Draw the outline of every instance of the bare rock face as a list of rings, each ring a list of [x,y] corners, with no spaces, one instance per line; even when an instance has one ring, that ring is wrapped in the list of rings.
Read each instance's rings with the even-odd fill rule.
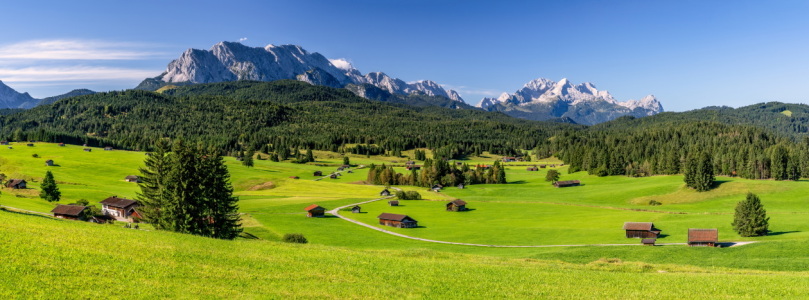
[[[564,79],[557,82],[543,78],[539,78],[526,83],[523,88],[512,94],[504,93],[497,98],[483,98],[477,106],[488,111],[500,111],[513,116],[534,120],[548,120],[560,118],[569,118],[577,123],[590,125],[608,121],[622,116],[629,115],[639,117],[654,115],[663,111],[663,107],[653,95],[649,95],[639,100],[618,101],[607,91],[598,89],[591,83],[586,83],[575,85]]]
[[[333,87],[343,87],[349,84],[359,85],[364,84],[371,84],[391,93],[407,95],[416,93],[443,97],[462,102],[464,101],[457,92],[445,89],[433,81],[420,81],[408,83],[380,72],[374,72],[364,75],[343,59],[330,60],[318,53],[311,53],[296,45],[269,45],[263,48],[246,46],[239,43],[229,42],[220,42],[208,50],[188,49],[177,59],[171,62],[164,73],[156,77],[144,80],[136,89],[155,90],[163,85],[172,84],[185,84],[208,83],[241,80],[270,81],[285,79],[294,79],[317,85],[323,85]]]

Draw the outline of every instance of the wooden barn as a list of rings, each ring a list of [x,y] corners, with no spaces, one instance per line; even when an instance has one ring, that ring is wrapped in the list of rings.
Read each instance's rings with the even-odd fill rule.
[[[404,168],[406,168],[406,170],[419,170],[421,169],[421,165],[408,165]]]
[[[384,189],[384,190],[380,192],[380,196],[387,197],[387,196],[391,196],[391,192],[387,189]]]
[[[87,152],[91,152],[93,150],[90,148],[84,148],[83,151]]]
[[[322,171],[315,171],[313,174],[313,176],[323,176],[323,175]]]
[[[655,246],[656,240],[655,238],[645,238],[641,240],[641,242],[642,244],[648,246]]]
[[[578,186],[580,185],[580,181],[578,180],[571,180],[567,181],[557,181],[552,184],[557,188],[564,187]]]
[[[352,213],[361,213],[361,207],[359,206],[355,206],[351,208]]]
[[[325,211],[326,209],[318,205],[314,204],[311,205],[305,208],[305,211],[307,211],[307,217],[324,217],[325,215]]]
[[[653,222],[625,222],[623,228],[626,232],[626,238],[657,238],[662,230],[655,228]]]
[[[110,146],[106,146],[104,149],[104,151],[112,151],[113,149],[114,148]]]
[[[547,166],[543,164],[543,165],[538,166],[541,168],[546,168]]]
[[[84,220],[86,217],[85,213],[84,213],[87,208],[86,206],[74,205],[57,205],[57,207],[52,210],[54,217],[58,218],[76,220]]]
[[[332,179],[336,179],[338,178],[338,174],[335,174],[333,173],[328,177]]]
[[[437,184],[433,186],[432,185],[431,190],[435,192],[439,192],[443,187],[442,185],[438,184]]]
[[[446,210],[449,211],[457,212],[462,211],[467,211],[468,209],[466,208],[467,202],[463,201],[464,200],[457,199],[446,204]]]
[[[27,182],[23,179],[10,179],[6,184],[7,189],[8,188],[17,189],[26,189],[27,187]]]
[[[52,160],[46,160],[45,163],[46,166],[54,166],[54,161]]]
[[[378,216],[380,226],[382,225],[400,228],[414,228],[418,227],[417,221],[414,219],[406,215],[395,214],[389,213],[383,213]]]
[[[688,231],[688,245],[693,247],[694,246],[700,246],[715,247],[718,242],[718,229],[698,229],[690,228]]]
[[[102,206],[102,212],[106,215],[114,218],[118,220],[127,221],[131,220],[136,211],[135,210],[140,204],[135,200],[120,198],[116,196],[112,196],[100,202]],[[137,214],[134,216],[137,217]]]
[[[388,205],[393,206],[399,206],[399,201],[397,200],[392,200],[387,202],[390,204]]]
[[[531,166],[533,167],[529,167],[528,166],[527,171],[537,171],[540,169],[536,166]]]
[[[126,176],[124,180],[127,182],[141,183],[139,176],[133,175],[128,175],[130,176]]]

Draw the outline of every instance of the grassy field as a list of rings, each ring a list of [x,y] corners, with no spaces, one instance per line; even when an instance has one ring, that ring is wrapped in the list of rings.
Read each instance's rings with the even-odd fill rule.
[[[368,171],[359,168],[336,179],[314,180],[313,171],[334,172],[343,159],[336,153],[316,152],[317,164],[302,165],[256,159],[254,168],[246,168],[233,158],[226,158],[247,232],[262,239],[225,242],[164,233],[122,230],[119,226],[95,226],[73,222],[61,222],[7,213],[1,214],[4,239],[30,222],[38,224],[29,235],[37,235],[37,230],[59,231],[61,227],[74,228],[77,234],[122,234],[133,237],[112,249],[136,249],[174,258],[154,258],[179,269],[166,274],[150,271],[138,271],[131,276],[139,287],[166,277],[187,278],[161,287],[194,292],[201,287],[180,288],[181,283],[205,277],[178,266],[198,257],[197,267],[207,271],[228,273],[217,285],[239,284],[255,290],[237,295],[254,296],[265,290],[256,283],[274,280],[261,272],[282,273],[330,282],[334,285],[352,286],[327,296],[334,298],[375,297],[380,290],[408,297],[459,297],[465,294],[439,290],[438,279],[482,271],[492,277],[517,280],[510,297],[548,296],[564,297],[562,286],[542,295],[542,289],[529,288],[521,284],[548,285],[534,281],[549,276],[587,282],[602,280],[610,273],[627,280],[640,280],[658,288],[650,278],[671,281],[673,287],[692,288],[702,281],[721,280],[724,289],[757,278],[781,278],[803,282],[809,269],[809,196],[806,181],[782,182],[719,177],[717,189],[702,194],[684,188],[681,176],[658,176],[643,178],[589,176],[585,173],[567,174],[566,166],[559,168],[563,180],[581,179],[583,186],[557,189],[544,180],[547,169],[529,173],[523,165],[561,163],[553,158],[541,162],[507,163],[508,185],[473,185],[461,190],[451,186],[437,194],[420,187],[401,187],[419,191],[426,200],[404,201],[400,207],[390,207],[384,200],[363,205],[364,214],[342,214],[368,224],[377,224],[376,216],[383,212],[407,214],[418,220],[422,228],[408,229],[384,228],[416,237],[456,242],[505,245],[638,244],[638,239],[624,239],[621,227],[625,221],[651,222],[664,231],[659,243],[685,243],[688,228],[719,228],[721,241],[755,241],[759,243],[731,248],[691,248],[683,246],[628,246],[529,248],[494,248],[437,244],[401,238],[359,226],[334,217],[307,219],[303,208],[314,203],[329,209],[376,198],[384,187],[363,185]],[[137,174],[145,154],[127,151],[82,151],[83,147],[38,143],[33,147],[15,143],[14,149],[0,148],[0,171],[8,178],[25,178],[32,189],[25,190],[2,189],[0,205],[48,213],[55,205],[38,198],[38,185],[47,170],[52,170],[63,194],[62,204],[85,198],[94,204],[112,195],[135,198],[138,185],[122,181],[125,176]],[[731,229],[734,205],[749,191],[759,195],[771,219],[771,236],[743,239]],[[263,260],[272,260],[274,251],[284,253],[285,264],[305,256],[322,258],[336,265],[315,273],[279,267]],[[420,267],[434,277],[416,282],[436,282],[436,286],[394,281],[396,274],[376,275],[385,263],[409,270],[403,273],[413,277]],[[407,158],[350,156],[352,164],[402,164]],[[285,233],[304,233],[311,245],[292,246],[275,243]],[[117,259],[108,249],[60,250],[41,249],[76,256],[92,254]],[[445,211],[444,204],[453,199],[464,199],[472,211],[458,213]],[[360,292],[362,276],[384,280],[386,285],[378,290]],[[293,286],[293,282],[280,281],[274,287],[292,290],[287,294],[268,293],[278,297],[293,295],[316,296]],[[642,297],[639,292],[611,279],[616,287],[622,286],[633,292],[610,289],[612,297]],[[794,286],[768,290],[770,296],[789,296],[800,289]],[[13,264],[0,267],[4,272],[33,271],[22,267],[28,256]],[[214,256],[243,252],[249,258],[229,258],[220,267]],[[739,293],[728,288],[717,295],[753,297],[766,291]],[[471,164],[492,163],[498,156],[486,155],[464,161]],[[22,243],[30,247],[57,242],[35,240],[25,242],[16,238],[3,245]],[[508,270],[543,275],[532,279],[514,279]],[[340,255],[359,261],[372,261],[373,267],[342,262]],[[0,255],[23,253],[8,245]],[[476,263],[451,265],[456,257]],[[49,260],[35,265],[43,269],[57,263]],[[83,276],[90,261],[79,259]],[[53,159],[58,166],[45,166],[46,159]],[[70,236],[75,241],[95,238]],[[103,248],[96,240],[87,245]],[[68,276],[51,270],[51,276]],[[651,199],[663,205],[649,206]],[[346,273],[364,273],[357,278]],[[292,255],[302,247],[308,251]],[[601,275],[586,279],[591,272]],[[6,279],[7,287],[16,279]],[[256,282],[240,282],[253,277]],[[299,262],[304,269],[310,262]],[[491,290],[504,288],[493,284]],[[147,264],[147,258],[135,263]],[[345,276],[353,283],[342,282]]]
[[[420,249],[398,250],[362,250],[320,245],[294,245],[258,240],[223,241],[173,233],[126,229],[116,226],[67,221],[0,211],[0,252],[4,259],[0,267],[0,298],[195,298],[318,298],[341,299],[394,298],[467,299],[516,298],[620,298],[627,299],[656,298],[803,298],[809,291],[809,272],[736,271],[728,269],[625,262],[613,259],[600,259],[583,265],[548,260],[499,258]]]

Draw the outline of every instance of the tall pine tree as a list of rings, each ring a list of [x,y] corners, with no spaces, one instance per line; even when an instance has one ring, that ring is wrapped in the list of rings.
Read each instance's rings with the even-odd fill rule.
[[[758,196],[752,193],[748,193],[745,200],[737,204],[735,211],[734,221],[732,223],[734,230],[740,235],[744,237],[768,235],[768,225],[769,217],[766,216],[766,212]]]
[[[50,202],[56,202],[60,200],[61,194],[55,181],[53,175],[51,171],[47,171],[43,181],[41,185],[40,197]]]

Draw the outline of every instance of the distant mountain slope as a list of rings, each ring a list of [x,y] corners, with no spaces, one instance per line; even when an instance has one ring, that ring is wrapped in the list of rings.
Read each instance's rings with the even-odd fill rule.
[[[483,98],[477,106],[489,111],[499,111],[515,117],[533,120],[547,120],[566,117],[580,124],[591,125],[611,120],[625,115],[629,115],[638,117],[654,115],[663,111],[662,105],[653,95],[649,95],[640,100],[617,101],[606,91],[597,90],[593,84],[589,83],[574,85],[566,79],[556,82],[547,79],[541,78],[525,84],[523,88],[512,94],[503,93],[499,98]]]
[[[38,100],[32,97],[27,93],[20,93],[0,81],[0,108],[28,108],[36,106]]]
[[[793,104],[777,102],[755,104],[738,108],[712,106],[684,112],[666,112],[644,118],[621,118],[594,126],[593,129],[632,128],[643,128],[651,126],[657,126],[663,123],[685,123],[697,121],[711,121],[733,125],[742,125],[753,126],[770,130],[784,136],[790,137],[795,139],[809,137],[809,105],[803,104]]]
[[[269,45],[263,48],[246,46],[239,43],[227,42],[219,42],[209,50],[188,49],[177,59],[171,62],[164,73],[156,77],[145,80],[135,88],[154,91],[168,84],[181,85],[222,82],[239,80],[260,81],[272,81],[284,79],[294,79],[312,84],[339,88],[351,84],[371,84],[392,94],[408,95],[417,93],[432,96],[445,97],[455,101],[464,102],[457,92],[451,90],[447,91],[435,82],[427,80],[408,83],[380,72],[374,72],[363,75],[345,60],[330,60],[315,52],[311,53],[296,45]]]
[[[45,98],[40,100],[36,105],[42,105],[51,104],[59,100],[72,97],[93,94],[97,92],[87,89],[76,89],[64,94]]]

